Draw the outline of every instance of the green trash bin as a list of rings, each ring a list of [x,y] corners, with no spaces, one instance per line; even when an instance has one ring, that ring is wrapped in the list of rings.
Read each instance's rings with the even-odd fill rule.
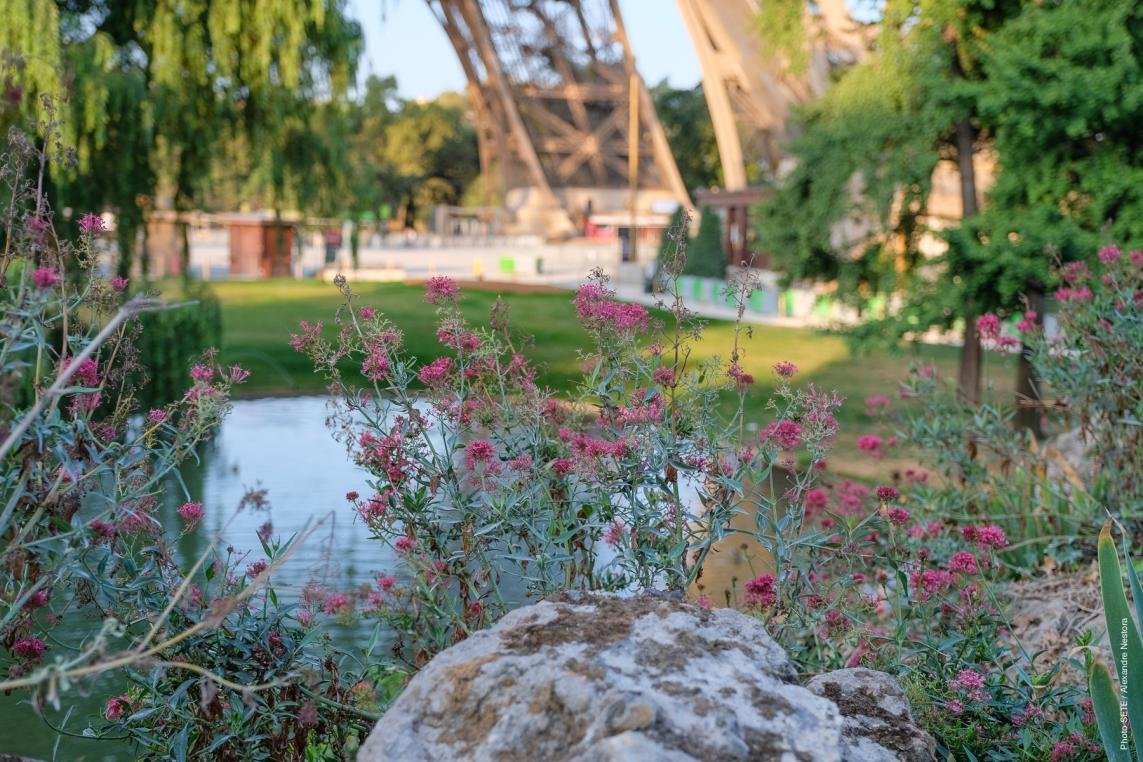
[[[516,262],[514,257],[500,257],[498,265],[499,272],[503,275],[514,275],[516,271]]]

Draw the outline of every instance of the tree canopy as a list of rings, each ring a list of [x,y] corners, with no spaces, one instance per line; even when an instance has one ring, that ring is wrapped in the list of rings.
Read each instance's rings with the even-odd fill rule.
[[[1138,126],[1143,118],[1143,9],[1131,0],[1094,0],[1085,3],[1021,0],[889,0],[876,48],[867,59],[844,73],[827,95],[798,112],[800,135],[790,147],[798,164],[759,211],[759,239],[791,279],[836,279],[841,296],[859,302],[878,291],[904,293],[904,308],[886,321],[867,326],[859,335],[893,338],[920,328],[965,323],[969,344],[974,314],[1020,309],[1022,294],[1045,287],[1053,261],[1092,257],[1101,241],[1135,245],[1143,241],[1142,142]],[[941,159],[958,161],[964,219],[937,229],[926,225],[933,169]],[[985,148],[997,158],[996,179],[977,215],[971,156]],[[923,240],[943,239],[947,251],[933,258],[922,254]]]
[[[662,125],[685,186],[692,194],[697,188],[713,187],[722,184],[722,168],[713,126],[701,83],[692,88],[672,88],[666,79],[650,89],[657,115]]]
[[[345,0],[146,0],[130,3],[109,3],[102,0],[26,1],[7,4],[0,46],[14,63],[4,75],[10,90],[19,92],[5,111],[4,121],[37,122],[55,118],[61,123],[65,142],[75,147],[75,162],[53,166],[50,188],[59,206],[114,210],[117,215],[121,251],[126,261],[146,208],[157,204],[185,210],[201,203],[220,155],[239,148],[245,152],[239,161],[225,160],[245,172],[244,185],[263,194],[273,208],[316,205],[324,186],[319,169],[332,165],[330,153],[338,148],[318,126],[342,106],[355,74],[362,43],[360,26],[347,15]]]

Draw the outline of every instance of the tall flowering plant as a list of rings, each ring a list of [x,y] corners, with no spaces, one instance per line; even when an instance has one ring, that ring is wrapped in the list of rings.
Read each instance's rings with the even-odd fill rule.
[[[94,237],[102,228],[102,219],[90,214],[79,220],[79,244],[74,246],[57,236],[44,197],[37,192],[48,157],[16,132],[0,169],[10,202],[4,216],[0,285],[5,314],[0,324],[0,553],[0,688],[31,687],[54,699],[72,671],[94,674],[103,654],[122,643],[126,628],[140,617],[155,581],[169,582],[169,555],[153,544],[164,536],[158,516],[166,479],[225,414],[233,376],[204,361],[192,374],[182,399],[137,416],[131,390],[138,367],[133,347],[137,315],[163,306],[142,296],[127,300],[124,282],[95,275]],[[61,615],[94,617],[96,636],[68,642],[51,634]]]
[[[1060,270],[1060,288],[1054,292],[1058,333],[1052,338],[1045,337],[1026,316],[1021,326],[1033,335],[1033,360],[1046,390],[1053,395],[1070,425],[1077,427],[1090,456],[1091,470],[1079,476],[1114,513],[1136,522],[1143,507],[1143,478],[1139,466],[1139,455],[1143,450],[1143,257],[1143,250],[1127,253],[1112,244],[1099,250],[1096,264],[1071,263]]]
[[[77,244],[58,234],[41,188],[49,156],[30,139],[15,131],[0,162],[0,180],[9,203],[0,217],[0,621],[0,690],[59,710],[81,685],[108,673],[129,689],[108,698],[101,717],[75,717],[69,734],[81,723],[84,737],[134,741],[138,758],[313,758],[318,751],[340,756],[372,719],[394,678],[378,668],[356,680],[332,652],[314,653],[312,623],[280,604],[268,578],[295,545],[274,540],[268,522],[259,534],[266,558],[240,568],[241,556],[210,547],[196,560],[180,562],[175,542],[201,529],[210,511],[187,493],[176,470],[213,431],[229,408],[230,392],[250,375],[242,367],[221,367],[210,352],[183,372],[182,389],[167,406],[149,408],[139,405],[137,381],[145,375],[136,355],[141,314],[168,308],[156,299],[129,295],[125,279],[101,277],[96,270],[96,238],[104,226],[99,215],[85,214],[76,222]],[[254,495],[242,508],[253,510],[264,502]]]
[[[291,340],[331,382],[341,414],[337,427],[355,460],[374,476],[372,494],[347,496],[360,520],[402,560],[405,578],[383,577],[354,601],[387,620],[399,633],[396,650],[415,665],[529,598],[564,589],[660,589],[683,591],[698,579],[712,546],[729,532],[732,516],[760,505],[755,533],[777,559],[793,555],[800,537],[800,494],[808,490],[829,442],[836,430],[837,395],[783,386],[773,405],[775,416],[759,436],[749,434],[742,403],[754,380],[743,368],[739,341],[728,359],[698,362],[691,356],[702,329],[672,291],[666,327],[641,305],[620,303],[598,272],[573,295],[573,307],[595,350],[580,358],[584,376],[575,393],[563,399],[541,387],[500,302],[486,327],[474,327],[462,316],[460,287],[445,277],[428,281],[424,300],[436,306],[441,356],[420,364],[405,350],[400,329],[338,282],[345,298],[332,334],[317,323],[304,323]],[[347,364],[368,381],[365,389],[356,386],[342,373]],[[665,266],[669,277],[681,271],[682,252]],[[739,282],[733,289],[743,304],[752,285]],[[725,397],[738,400],[729,417],[720,413]],[[789,379],[797,370],[787,363],[777,366],[778,375]]]

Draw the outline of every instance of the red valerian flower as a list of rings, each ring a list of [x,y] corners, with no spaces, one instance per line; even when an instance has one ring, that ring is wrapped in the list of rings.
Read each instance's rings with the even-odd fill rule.
[[[33,281],[37,288],[45,290],[56,286],[61,280],[59,273],[55,269],[44,267],[40,267],[33,271],[32,277]]]
[[[745,600],[747,604],[765,608],[774,604],[776,600],[776,593],[775,589],[776,577],[772,574],[764,573],[746,582],[744,587],[745,591]]]
[[[780,361],[773,366],[773,369],[777,375],[783,378],[789,378],[793,376],[798,372],[798,368],[794,363],[787,361]]]
[[[426,284],[424,299],[427,303],[439,304],[449,301],[454,301],[460,296],[460,288],[453,279],[443,276],[429,278]]]
[[[46,645],[44,641],[38,638],[33,637],[16,641],[12,647],[12,651],[19,657],[23,659],[30,660],[38,659],[42,656],[46,649]]]
[[[100,216],[89,212],[81,217],[78,224],[80,231],[83,235],[91,235],[103,232],[105,228],[103,220]]]
[[[198,502],[187,502],[177,509],[178,514],[185,524],[188,530],[193,530],[201,522],[204,517],[204,512],[202,503]]]
[[[108,721],[115,722],[129,712],[131,703],[130,698],[126,693],[122,695],[110,698],[106,702],[104,715]]]
[[[898,498],[899,497],[899,493],[897,489],[891,486],[879,486],[876,491],[878,499],[882,502],[889,502]]]

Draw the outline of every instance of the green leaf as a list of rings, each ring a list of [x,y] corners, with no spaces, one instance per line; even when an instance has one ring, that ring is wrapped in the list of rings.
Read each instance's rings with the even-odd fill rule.
[[[1095,662],[1089,671],[1089,690],[1104,750],[1109,762],[1130,762],[1130,754],[1121,748],[1122,732],[1122,724],[1117,693],[1110,674],[1103,664]]]
[[[1140,584],[1133,560],[1132,560],[1127,538],[1125,535],[1122,542],[1124,559],[1127,569],[1127,573],[1129,581],[1136,614],[1136,625],[1143,623],[1143,589]]]
[[[1100,583],[1109,639],[1111,643],[1117,671],[1121,682],[1126,682],[1127,711],[1133,728],[1143,728],[1143,678],[1136,676],[1136,670],[1143,670],[1143,645],[1135,622],[1131,615],[1123,587],[1123,580],[1117,547],[1111,535],[1111,523],[1110,519],[1101,530],[1097,552],[1100,575]],[[1142,761],[1141,750],[1137,748],[1136,759]]]

